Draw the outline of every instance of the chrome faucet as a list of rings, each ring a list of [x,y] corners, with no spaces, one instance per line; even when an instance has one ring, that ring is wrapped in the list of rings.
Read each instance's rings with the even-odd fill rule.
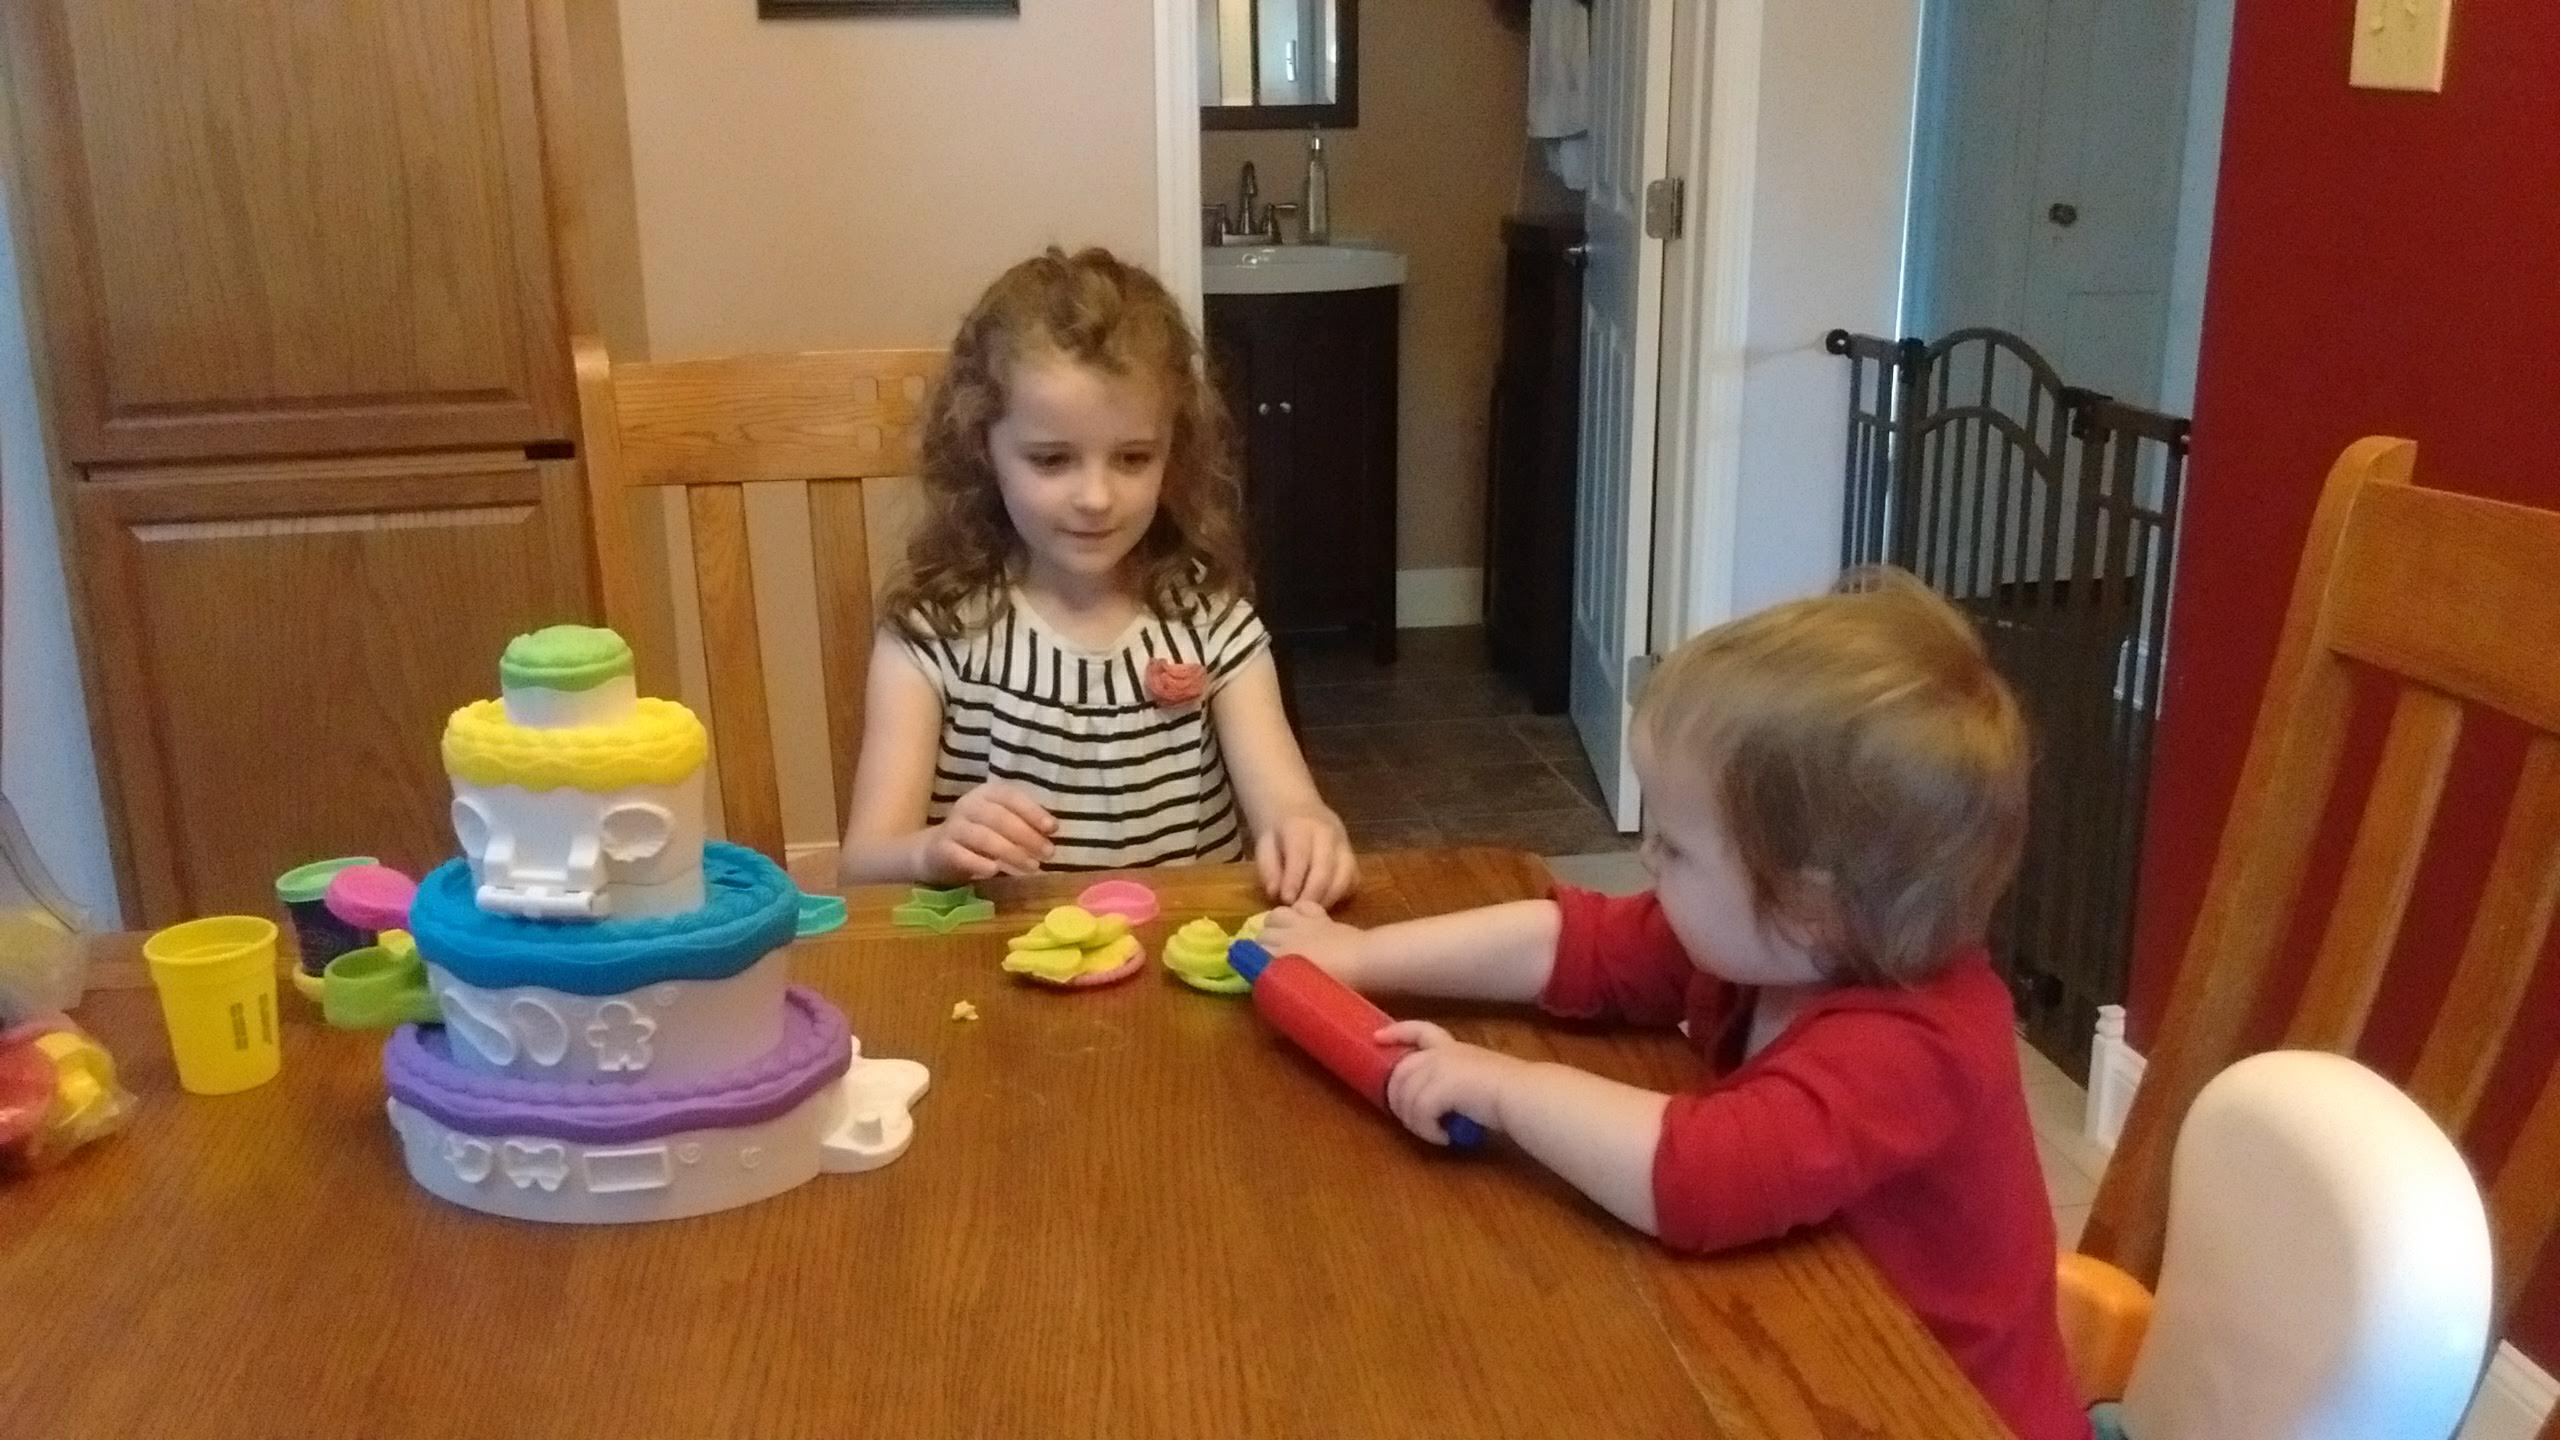
[[[1261,203],[1256,167],[1249,160],[1242,165],[1238,186],[1236,212],[1231,216],[1225,204],[1203,205],[1203,241],[1209,245],[1242,244],[1284,244],[1280,216],[1300,214],[1300,206],[1292,202]]]

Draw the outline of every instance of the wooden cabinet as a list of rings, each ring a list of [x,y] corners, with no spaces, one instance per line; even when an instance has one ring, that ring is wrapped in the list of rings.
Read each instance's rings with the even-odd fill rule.
[[[1494,666],[1524,688],[1539,713],[1561,713],[1569,704],[1572,588],[1580,418],[1582,223],[1577,216],[1548,219],[1515,218],[1505,222],[1506,259],[1502,341],[1491,407],[1485,588],[1486,637]]]
[[[627,166],[613,0],[11,0],[0,8],[17,227],[97,749],[129,922],[158,925],[191,914],[272,909],[271,878],[292,862],[350,851],[420,866],[452,852],[436,736],[454,704],[491,691],[497,652],[520,629],[594,615],[568,335],[595,327],[600,286],[637,288],[636,249],[600,266],[598,234],[627,243],[630,217],[604,213],[595,166]]]
[[[1382,663],[1393,659],[1395,646],[1398,287],[1352,291],[1273,295],[1210,295],[1206,302],[1211,359],[1242,438],[1249,526],[1264,619],[1284,638],[1343,633],[1360,638]]]
[[[417,875],[454,852],[438,738],[452,708],[493,691],[495,659],[509,637],[532,625],[590,614],[577,463],[503,453],[98,473],[75,489],[96,665],[104,684],[144,910],[156,917],[212,907],[264,910],[279,858],[370,852]]]
[[[314,5],[301,0],[16,0],[5,8],[26,210],[64,459],[84,463],[537,442],[569,434],[571,398],[545,193],[531,7],[523,0],[390,0]]]

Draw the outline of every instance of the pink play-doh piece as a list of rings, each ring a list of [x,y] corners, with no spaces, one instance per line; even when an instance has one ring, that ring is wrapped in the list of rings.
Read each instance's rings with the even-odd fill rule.
[[[1133,926],[1143,925],[1153,920],[1160,912],[1159,899],[1149,887],[1130,880],[1106,880],[1089,887],[1078,897],[1077,905],[1095,915],[1119,915]]]
[[[341,871],[330,880],[323,902],[331,914],[351,926],[371,932],[407,928],[409,912],[418,886],[403,873],[382,865],[360,865]]]
[[[1061,982],[1050,982],[1061,988],[1091,988],[1109,985],[1124,980],[1137,973],[1144,966],[1147,956],[1141,947],[1127,962],[1110,970],[1081,975]]]

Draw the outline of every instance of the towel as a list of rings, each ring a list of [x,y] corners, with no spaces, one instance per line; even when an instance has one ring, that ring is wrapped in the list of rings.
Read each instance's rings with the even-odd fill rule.
[[[1589,10],[1580,0],[1532,0],[1528,57],[1527,130],[1549,166],[1564,184],[1578,191],[1588,187],[1590,177],[1588,88],[1590,64]]]

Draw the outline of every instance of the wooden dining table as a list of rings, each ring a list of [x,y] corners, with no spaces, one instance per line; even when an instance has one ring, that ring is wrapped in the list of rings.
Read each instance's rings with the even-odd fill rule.
[[[1092,878],[1036,877],[989,886],[1000,917],[944,936],[891,925],[892,888],[849,891],[850,923],[793,948],[793,975],[843,1006],[866,1054],[920,1059],[934,1074],[908,1154],[871,1174],[824,1176],[773,1201],[713,1216],[644,1226],[579,1228],[505,1221],[449,1206],[408,1183],[385,1119],[379,1034],[332,1031],[290,993],[281,1077],[246,1094],[207,1099],[179,1091],[134,936],[102,938],[80,1019],[110,1047],[140,1103],[128,1129],[44,1172],[0,1183],[0,1433],[23,1440],[194,1437],[1306,1436],[1995,1437],[2007,1432],[1851,1240],[1826,1228],[1714,1258],[1681,1258],[1616,1222],[1500,1141],[1471,1156],[1423,1145],[1301,1056],[1239,1000],[1183,989],[1158,967],[1105,991],[1051,992],[999,972],[1003,942]],[[1549,879],[1534,857],[1493,850],[1373,856],[1343,918],[1365,925],[1541,894]],[[1490,1010],[1438,1010],[1464,1038],[1665,1089],[1696,1077],[1696,1061],[1675,1035],[1601,1032]],[[1145,940],[1203,914],[1230,925],[1262,905],[1249,866],[1147,872],[1165,907]]]

